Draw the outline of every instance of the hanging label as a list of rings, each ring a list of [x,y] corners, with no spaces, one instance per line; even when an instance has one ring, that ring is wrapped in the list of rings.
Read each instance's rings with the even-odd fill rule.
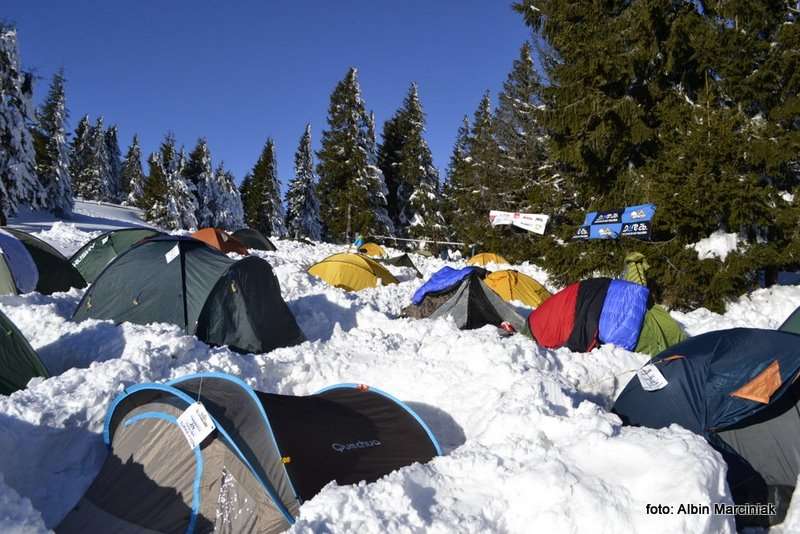
[[[109,238],[110,237],[106,236],[102,239],[101,244],[105,245],[103,244],[106,244],[108,242]]]
[[[165,254],[166,262],[169,263],[179,256],[180,252],[179,247],[177,244]]]
[[[637,373],[638,378],[643,389],[647,391],[656,391],[662,389],[668,385],[668,382],[659,369],[654,364],[647,364],[638,370]]]
[[[210,415],[201,403],[196,402],[191,405],[178,417],[177,421],[179,426],[190,445],[193,450],[216,428]]]

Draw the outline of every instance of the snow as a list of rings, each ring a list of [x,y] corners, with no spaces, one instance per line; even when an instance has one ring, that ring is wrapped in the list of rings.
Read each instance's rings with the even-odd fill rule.
[[[702,239],[696,243],[687,246],[687,248],[693,248],[697,251],[699,259],[718,258],[724,262],[727,256],[730,252],[736,251],[741,241],[737,233],[726,233],[720,230],[711,234],[709,237]]]
[[[271,262],[286,301],[309,339],[304,344],[257,355],[241,355],[224,348],[212,348],[168,324],[116,326],[107,321],[70,322],[69,317],[82,296],[82,289],[50,296],[35,293],[0,297],[0,306],[36,348],[53,377],[32,380],[28,388],[0,400],[0,532],[43,532],[54,527],[79,499],[100,469],[106,455],[100,434],[108,404],[125,386],[148,381],[162,381],[199,371],[222,371],[241,377],[258,390],[302,396],[338,382],[368,383],[403,399],[431,426],[445,453],[425,465],[413,464],[369,484],[342,486],[331,483],[302,507],[293,532],[591,532],[734,532],[733,519],[723,516],[646,514],[646,504],[730,502],[722,458],[700,437],[676,426],[659,430],[625,427],[609,410],[617,394],[648,357],[608,345],[587,354],[542,349],[523,336],[501,337],[494,327],[460,332],[449,319],[411,321],[398,316],[422,282],[408,269],[389,267],[401,283],[347,294],[305,273],[308,266],[342,249],[334,245],[275,240],[277,252],[253,252]],[[732,326],[777,327],[800,303],[800,287],[778,287],[755,291],[730,304],[724,316],[703,309],[673,314],[692,334]],[[135,210],[77,202],[78,222],[54,222],[30,213],[24,224],[42,231],[39,235],[69,254],[121,216],[117,226],[131,225]],[[446,264],[440,259],[410,254],[425,278]],[[512,266],[556,290],[537,265],[526,263]],[[800,523],[800,504],[795,503],[785,530]],[[461,268],[466,262],[458,259],[447,264]],[[86,214],[96,206],[102,213]],[[387,248],[392,257],[401,251]]]

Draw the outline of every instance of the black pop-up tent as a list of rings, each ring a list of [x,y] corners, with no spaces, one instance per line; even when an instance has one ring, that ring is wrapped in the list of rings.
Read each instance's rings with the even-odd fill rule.
[[[291,526],[302,502],[311,498],[331,480],[343,485],[373,480],[414,462],[427,462],[442,451],[428,426],[406,405],[381,391],[361,385],[345,384],[326,389],[314,395],[299,397],[256,392],[238,378],[219,373],[205,373],[181,378],[165,384],[143,384],[127,388],[113,403],[106,417],[104,440],[111,451],[97,478],[77,505],[55,530],[60,534],[92,532],[123,532],[127,534],[200,532],[279,533]],[[211,416],[215,429],[198,447],[192,448],[177,423],[185,409],[199,400]]]
[[[48,376],[47,370],[27,340],[6,315],[0,312],[0,394],[7,395],[24,388],[30,379],[39,376],[44,377]]]
[[[281,295],[279,283],[266,260],[251,256],[237,261],[195,239],[175,236],[164,236],[146,240],[124,252],[105,268],[85,294],[73,316],[73,320],[108,319],[119,323],[127,321],[140,324],[163,322],[175,324],[209,344],[226,345],[237,351],[259,353],[303,342],[305,338]]]
[[[277,250],[274,244],[265,236],[257,230],[249,228],[244,228],[233,232],[232,236],[247,247],[249,249],[268,251],[275,251]]]

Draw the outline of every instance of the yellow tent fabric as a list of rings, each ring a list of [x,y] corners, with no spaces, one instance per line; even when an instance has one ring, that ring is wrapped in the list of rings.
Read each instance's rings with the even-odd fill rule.
[[[509,263],[506,259],[499,255],[495,253],[479,253],[469,259],[467,262],[468,265],[475,265],[483,267],[490,263],[503,264],[507,264]]]
[[[371,257],[385,257],[386,253],[384,249],[379,245],[373,242],[368,242],[360,247],[358,251]]]
[[[484,281],[493,291],[506,301],[516,300],[534,308],[539,307],[551,294],[548,290],[534,279],[529,276],[514,270],[502,270],[488,274]]]
[[[379,279],[385,285],[398,283],[397,279],[385,268],[363,254],[341,253],[330,256],[311,266],[306,272],[321,279],[333,286],[350,291],[359,291],[363,289],[377,286]]]

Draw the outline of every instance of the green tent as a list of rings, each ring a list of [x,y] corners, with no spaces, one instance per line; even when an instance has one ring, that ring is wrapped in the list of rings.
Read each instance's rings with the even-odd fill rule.
[[[176,324],[187,333],[213,345],[224,345],[241,352],[264,353],[276,348],[294,345],[306,339],[282,297],[278,280],[265,260],[252,256],[237,261],[193,238],[174,236],[161,236],[146,240],[122,253],[105,269],[86,292],[73,316],[73,320],[101,319],[142,324],[160,322]]]
[[[789,332],[796,334],[800,334],[800,308],[799,306],[779,328],[780,331],[784,331]]]
[[[17,238],[27,249],[38,269],[38,282],[35,289],[38,293],[47,294],[68,291],[72,288],[84,288],[87,284],[83,277],[60,252],[44,241],[28,233],[15,229],[4,227],[5,231]]]
[[[640,334],[635,351],[652,355],[656,355],[665,350],[669,347],[688,339],[688,336],[683,330],[681,326],[671,317],[666,309],[659,305],[654,305],[646,312]]]
[[[87,282],[93,283],[105,267],[119,255],[138,242],[162,234],[157,230],[145,228],[129,228],[107,232],[88,242],[71,257],[69,261],[81,274]]]
[[[27,340],[6,315],[0,312],[0,394],[8,395],[20,389],[24,389],[30,379],[38,376],[47,377],[48,373],[38,356]]]

